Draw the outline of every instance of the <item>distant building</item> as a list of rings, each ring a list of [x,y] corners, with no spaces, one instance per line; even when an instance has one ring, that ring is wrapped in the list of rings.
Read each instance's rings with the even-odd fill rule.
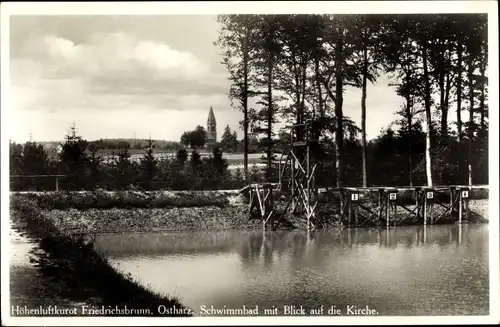
[[[208,145],[213,144],[217,142],[216,123],[216,119],[213,110],[212,106],[211,105],[207,121],[207,139],[206,144]]]

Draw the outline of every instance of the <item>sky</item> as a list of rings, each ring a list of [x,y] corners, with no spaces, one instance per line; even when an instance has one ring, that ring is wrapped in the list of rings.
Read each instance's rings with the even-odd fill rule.
[[[11,141],[22,142],[29,140],[30,132],[34,141],[56,141],[62,139],[74,122],[79,135],[89,140],[104,138],[148,138],[178,141],[182,133],[199,125],[205,126],[210,106],[212,106],[217,120],[217,132],[219,140],[226,125],[237,131],[239,138],[243,135],[239,125],[243,113],[232,108],[227,96],[229,85],[226,69],[220,62],[219,50],[213,43],[218,37],[218,24],[214,15],[170,16],[131,16],[10,16],[10,101]],[[370,140],[395,119],[402,101],[396,94],[387,76],[382,76],[377,83],[367,86],[367,135]],[[344,113],[360,125],[361,113],[360,106],[361,90],[351,88],[346,90],[344,101]]]

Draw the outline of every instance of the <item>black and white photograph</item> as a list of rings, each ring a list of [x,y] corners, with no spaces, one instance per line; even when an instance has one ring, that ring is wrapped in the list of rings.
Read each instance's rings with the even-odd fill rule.
[[[145,3],[2,3],[1,159],[2,325],[64,325],[357,324],[402,324],[499,323],[498,100],[498,5],[496,1],[236,2],[183,2]]]

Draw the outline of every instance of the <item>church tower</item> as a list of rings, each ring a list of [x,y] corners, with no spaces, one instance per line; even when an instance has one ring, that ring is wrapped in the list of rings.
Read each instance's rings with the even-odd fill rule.
[[[212,106],[211,105],[207,121],[207,145],[210,144],[217,142],[216,123],[216,121]]]

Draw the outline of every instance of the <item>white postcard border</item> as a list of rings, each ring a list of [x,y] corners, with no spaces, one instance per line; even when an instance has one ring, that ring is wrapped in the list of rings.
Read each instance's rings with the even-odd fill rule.
[[[111,326],[116,325],[247,325],[327,325],[350,324],[356,325],[403,324],[482,324],[499,323],[500,294],[499,283],[499,230],[498,189],[498,120],[499,103],[498,62],[498,3],[494,1],[335,1],[326,2],[306,1],[275,2],[255,2],[248,1],[244,2],[75,2],[37,2],[3,3],[1,7],[1,171],[1,245],[2,249],[1,264],[1,274],[2,296],[1,300],[2,324],[33,326],[37,325],[58,326],[72,325],[76,326],[89,325]],[[88,317],[60,318],[52,317],[34,318],[9,317],[9,218],[8,204],[9,200],[9,128],[16,128],[9,123],[9,15],[159,15],[253,13],[297,13],[310,14],[327,12],[341,13],[488,13],[489,53],[489,102],[490,106],[489,131],[489,198],[489,250],[490,316],[404,317],[400,316],[362,317],[289,317],[285,316],[273,317],[227,317],[157,318],[123,317],[118,318]]]

